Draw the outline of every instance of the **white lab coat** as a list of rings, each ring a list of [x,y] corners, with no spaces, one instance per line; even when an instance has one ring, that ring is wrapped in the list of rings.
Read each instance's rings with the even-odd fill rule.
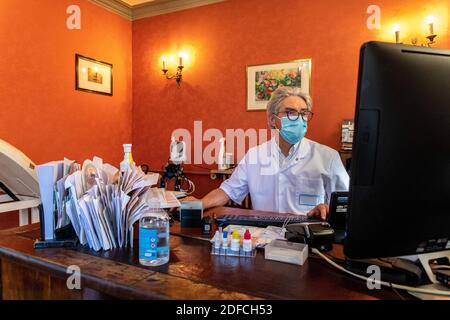
[[[289,155],[285,158],[280,149],[276,140],[272,138],[271,140],[249,150],[246,155],[240,162],[229,179],[223,182],[220,188],[235,202],[241,204],[249,192],[254,210],[258,210],[285,213],[306,214],[317,205],[323,203],[328,203],[332,192],[339,191],[348,191],[349,185],[349,177],[343,165],[338,152],[328,147],[305,138],[291,149]]]

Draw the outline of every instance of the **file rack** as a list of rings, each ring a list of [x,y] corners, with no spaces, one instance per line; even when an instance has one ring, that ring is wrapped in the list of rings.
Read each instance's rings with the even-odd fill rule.
[[[244,257],[254,258],[256,255],[256,249],[254,248],[253,247],[252,251],[247,252],[243,250],[243,246],[241,245],[238,252],[230,249],[232,248],[228,247],[224,248],[223,247],[222,245],[220,248],[215,247],[213,243],[211,250],[211,255],[225,256]]]

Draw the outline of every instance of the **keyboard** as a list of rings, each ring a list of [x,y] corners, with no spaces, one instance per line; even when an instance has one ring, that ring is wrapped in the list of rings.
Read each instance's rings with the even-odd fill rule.
[[[309,219],[306,215],[302,215],[288,216],[290,217],[275,215],[271,216],[241,215],[222,215],[217,218],[219,225],[223,224],[227,224],[253,226],[259,227],[276,226],[281,227],[287,220],[287,224],[300,223],[319,223],[324,222],[319,219]]]

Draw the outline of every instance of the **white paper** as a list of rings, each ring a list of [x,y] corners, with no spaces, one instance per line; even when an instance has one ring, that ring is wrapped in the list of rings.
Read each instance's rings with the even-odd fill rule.
[[[53,189],[55,178],[55,171],[53,166],[49,165],[44,165],[40,166],[37,166],[36,170],[39,182],[40,194],[44,212],[44,236],[45,240],[54,240],[54,229],[55,225],[54,206],[53,202],[54,196],[54,187]]]
[[[86,160],[81,171],[77,171],[65,178],[64,185],[66,190],[65,213],[70,220],[81,243],[86,244],[95,251],[128,246],[129,239],[132,234],[130,230],[135,222],[150,211],[150,205],[147,201],[151,186],[157,184],[159,178],[158,174],[145,175],[140,168],[133,166],[124,173],[118,184],[116,180],[118,169],[108,164],[104,164],[100,158],[94,158],[94,161]],[[158,204],[169,204],[173,206],[173,198],[179,203],[175,196],[160,190],[155,192],[155,198]]]

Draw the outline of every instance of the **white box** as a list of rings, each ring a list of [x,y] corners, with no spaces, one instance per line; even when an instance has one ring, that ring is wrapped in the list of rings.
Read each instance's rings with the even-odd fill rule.
[[[265,259],[272,260],[299,265],[303,265],[306,261],[308,257],[308,245],[304,244],[291,242],[280,240],[274,240],[269,244],[265,246]]]

